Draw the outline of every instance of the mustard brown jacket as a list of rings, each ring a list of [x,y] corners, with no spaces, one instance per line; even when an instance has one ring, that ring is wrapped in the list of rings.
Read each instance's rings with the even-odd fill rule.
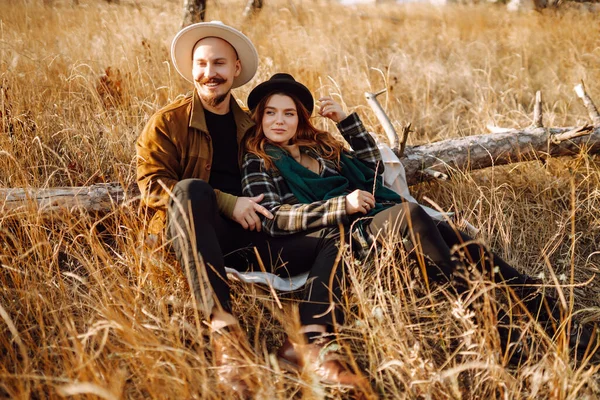
[[[137,162],[137,181],[144,204],[154,212],[148,228],[148,234],[162,234],[166,220],[166,210],[169,200],[169,193],[178,181],[193,178],[209,181],[213,157],[213,150],[211,135],[218,135],[218,132],[208,132],[202,104],[195,91],[157,111],[149,120],[136,142]],[[238,148],[242,148],[240,143],[246,130],[254,124],[246,112],[240,108],[232,95],[230,105],[236,125]],[[237,197],[215,189],[219,211],[227,217],[231,218]]]

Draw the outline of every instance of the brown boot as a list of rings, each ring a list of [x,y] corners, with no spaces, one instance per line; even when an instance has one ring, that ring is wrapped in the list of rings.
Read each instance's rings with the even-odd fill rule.
[[[238,326],[229,326],[212,334],[212,345],[214,361],[217,367],[217,380],[220,387],[233,392],[240,398],[251,398],[251,388],[254,384],[251,372],[253,362],[252,355],[246,336]]]
[[[287,339],[277,353],[279,359],[288,365],[300,370],[309,370],[318,376],[323,383],[328,384],[350,386],[356,388],[360,388],[367,383],[365,378],[354,373],[336,350],[334,343],[328,339],[319,339],[311,343],[303,344],[296,344]]]

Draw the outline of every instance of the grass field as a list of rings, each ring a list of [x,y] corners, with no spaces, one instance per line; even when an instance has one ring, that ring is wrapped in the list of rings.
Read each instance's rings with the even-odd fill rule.
[[[267,1],[261,14],[246,22],[240,17],[246,2],[222,0],[209,3],[208,20],[221,20],[243,30],[254,41],[261,57],[257,77],[234,93],[243,103],[252,87],[277,72],[291,72],[318,95],[331,94],[359,113],[370,130],[383,133],[362,93],[388,87],[388,93],[380,100],[398,128],[410,121],[415,129],[409,145],[486,132],[486,124],[520,128],[530,124],[536,90],[543,91],[545,126],[573,126],[587,122],[587,115],[571,88],[583,78],[592,97],[600,101],[600,15],[570,11],[511,15],[497,5],[432,7],[385,4],[346,8],[329,1]],[[134,202],[101,217],[84,214],[43,215],[35,210],[0,214],[0,397],[13,399],[48,398],[222,398],[216,388],[206,326],[195,311],[183,273],[167,252],[143,248],[144,218]],[[50,7],[37,0],[0,1],[0,187],[80,186],[100,182],[118,182],[127,187],[135,185],[135,140],[150,114],[189,89],[170,64],[169,45],[182,20],[179,0],[108,3],[97,0],[81,0],[79,7],[57,0]],[[524,330],[531,355],[519,367],[510,367],[500,348],[493,309],[495,286],[478,279],[464,302],[457,302],[442,285],[427,288],[414,265],[388,249],[367,265],[349,259],[350,286],[345,297],[348,319],[340,331],[349,354],[372,384],[368,397],[394,399],[591,399],[600,397],[599,367],[569,354],[564,334],[552,339],[525,315],[514,322]],[[600,261],[600,159],[582,153],[576,157],[523,163],[465,174],[448,183],[431,182],[412,188],[418,198],[428,197],[446,210],[457,211],[480,230],[480,238],[518,269],[544,278],[550,292],[564,294],[566,322],[574,311],[580,320],[600,319],[599,281]],[[256,398],[348,398],[350,393],[321,386],[310,377],[281,372],[272,355],[289,326],[280,320],[294,308],[287,301],[282,312],[271,297],[258,288],[236,284],[234,305],[255,349]]]

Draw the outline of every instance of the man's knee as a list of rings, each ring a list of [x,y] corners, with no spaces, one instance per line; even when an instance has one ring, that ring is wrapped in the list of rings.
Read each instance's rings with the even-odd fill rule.
[[[198,179],[187,179],[181,181],[176,184],[172,191],[173,195],[169,201],[168,210],[168,229],[169,237],[174,238],[182,229],[186,231],[190,231],[189,219],[192,215],[196,225],[201,221],[214,221],[214,217],[218,211],[215,194],[213,188],[205,181]]]
[[[185,179],[177,183],[173,189],[173,194],[174,200],[181,202],[191,201],[192,204],[199,203],[206,206],[209,202],[216,202],[216,196],[213,189],[208,182],[200,179]]]

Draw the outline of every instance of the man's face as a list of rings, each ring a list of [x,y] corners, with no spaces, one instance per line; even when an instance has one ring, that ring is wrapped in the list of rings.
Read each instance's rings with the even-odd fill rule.
[[[222,103],[228,96],[232,87],[234,78],[240,74],[241,70],[241,63],[237,58],[236,53],[232,46],[227,42],[219,38],[211,37],[200,40],[193,51],[193,62],[192,73],[195,87],[200,97],[205,104],[215,107]]]

